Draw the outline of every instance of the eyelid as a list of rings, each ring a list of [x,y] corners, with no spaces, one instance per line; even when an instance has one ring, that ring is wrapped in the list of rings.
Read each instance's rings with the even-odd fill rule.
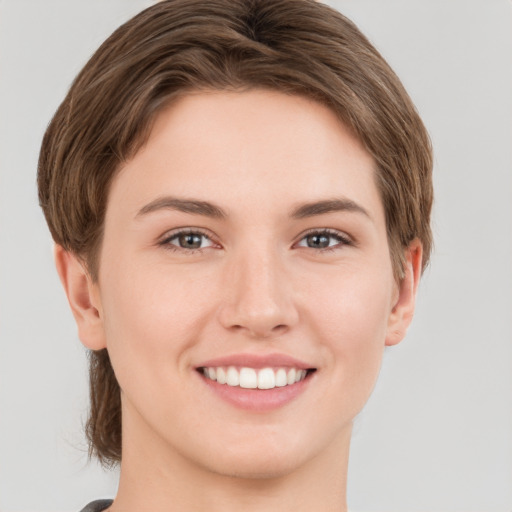
[[[197,234],[203,236],[212,242],[213,245],[220,247],[220,243],[216,239],[216,238],[209,230],[202,228],[190,226],[185,226],[172,229],[166,232],[158,239],[157,244],[160,246],[164,246],[170,249],[179,251],[181,250],[190,253],[203,250],[209,248],[186,249],[170,243],[170,240],[174,239],[180,235],[187,234]],[[330,247],[314,249],[319,251],[332,250],[339,246],[355,245],[354,239],[344,231],[331,228],[311,228],[301,233],[293,244],[294,248],[306,237],[313,234],[323,235],[327,235],[340,240],[339,244]]]
[[[340,246],[355,245],[354,239],[349,235],[346,232],[331,228],[311,228],[300,234],[297,240],[294,244],[294,247],[308,236],[314,234],[323,235],[327,235],[340,240]],[[314,249],[316,250],[323,251],[328,250],[332,250],[336,248],[336,246],[332,247]]]
[[[188,226],[183,227],[178,227],[165,232],[157,241],[157,245],[166,247],[170,249],[179,251],[180,250],[190,253],[203,250],[207,248],[186,249],[170,243],[170,241],[181,235],[192,234],[197,234],[203,236],[212,242],[213,245],[221,246],[214,235],[210,231],[203,228]]]

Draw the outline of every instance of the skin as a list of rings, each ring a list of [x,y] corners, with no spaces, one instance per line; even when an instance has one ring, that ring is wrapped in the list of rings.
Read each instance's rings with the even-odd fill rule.
[[[205,92],[188,95],[158,115],[147,144],[119,171],[110,189],[97,283],[92,281],[77,258],[57,246],[56,263],[78,326],[80,340],[91,350],[107,347],[122,391],[123,453],[119,491],[111,511],[217,510],[346,511],[346,477],[352,421],[366,402],[376,382],[385,346],[400,342],[411,320],[421,263],[421,245],[416,240],[406,251],[405,279],[397,284],[393,278],[383,207],[375,182],[375,161],[329,109],[306,98],[256,89],[248,92]],[[287,405],[262,414],[240,409],[222,400],[205,385],[195,368],[211,358],[237,354],[287,354],[316,368],[303,392]],[[167,197],[213,203],[225,212],[223,217],[180,211],[161,202]],[[292,216],[301,205],[341,198],[345,207],[305,216]],[[179,227],[203,234],[199,251],[181,247],[175,233]],[[329,248],[316,248],[307,234],[326,231]]]

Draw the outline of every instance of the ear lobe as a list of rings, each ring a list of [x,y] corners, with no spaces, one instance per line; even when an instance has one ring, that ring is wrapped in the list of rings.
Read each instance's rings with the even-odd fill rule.
[[[385,344],[388,346],[396,345],[403,339],[412,320],[414,312],[416,296],[422,268],[422,246],[420,240],[414,239],[405,252],[406,259],[405,270],[405,275],[398,288],[398,297],[389,317],[387,334]]]
[[[92,350],[99,350],[106,347],[99,295],[97,286],[92,281],[82,262],[73,254],[57,244],[54,251],[55,264],[78,328],[79,338],[86,347]]]

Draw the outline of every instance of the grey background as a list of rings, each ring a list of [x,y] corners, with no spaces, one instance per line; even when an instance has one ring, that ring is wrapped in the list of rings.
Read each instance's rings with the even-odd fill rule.
[[[377,46],[403,80],[430,131],[435,149],[435,255],[421,285],[417,314],[406,341],[387,351],[379,383],[367,407],[356,421],[349,477],[349,507],[358,512],[510,512],[512,508],[512,91],[512,3],[505,0],[334,0],[328,2],[353,19]],[[88,500],[115,495],[117,475],[88,462],[82,429],[87,407],[87,378],[85,356],[52,262],[52,243],[37,203],[35,177],[38,150],[43,131],[73,78],[96,47],[119,24],[152,2],[145,0],[0,0],[0,512],[59,512],[79,510]]]

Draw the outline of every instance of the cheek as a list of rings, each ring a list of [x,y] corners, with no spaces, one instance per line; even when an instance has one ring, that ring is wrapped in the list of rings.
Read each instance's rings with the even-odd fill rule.
[[[365,402],[374,386],[378,375],[385,345],[387,326],[391,305],[392,281],[387,272],[369,272],[363,273],[355,271],[332,277],[328,291],[321,294],[311,295],[309,301],[314,307],[310,309],[312,335],[319,337],[324,360],[329,361],[332,366],[333,377],[338,383],[337,389],[352,389],[346,400],[353,400],[354,407],[360,407]]]
[[[171,364],[180,371],[188,370],[187,349],[193,345],[203,327],[205,312],[212,302],[208,298],[211,287],[206,287],[203,276],[178,271],[170,272],[155,266],[140,266],[134,271],[120,261],[108,274],[103,287],[105,291],[102,297],[105,329],[107,345],[116,373],[121,384],[126,374],[133,373],[134,367],[141,374],[148,369],[152,372],[153,379],[162,372],[162,378]]]
[[[363,348],[363,345],[383,343],[391,307],[391,299],[393,295],[393,283],[391,271],[385,267],[379,268],[366,265],[360,270],[354,265],[339,269],[333,269],[330,273],[313,282],[302,293],[307,299],[304,309],[309,310],[316,319],[316,328],[326,332],[327,339],[338,340],[344,347]]]

